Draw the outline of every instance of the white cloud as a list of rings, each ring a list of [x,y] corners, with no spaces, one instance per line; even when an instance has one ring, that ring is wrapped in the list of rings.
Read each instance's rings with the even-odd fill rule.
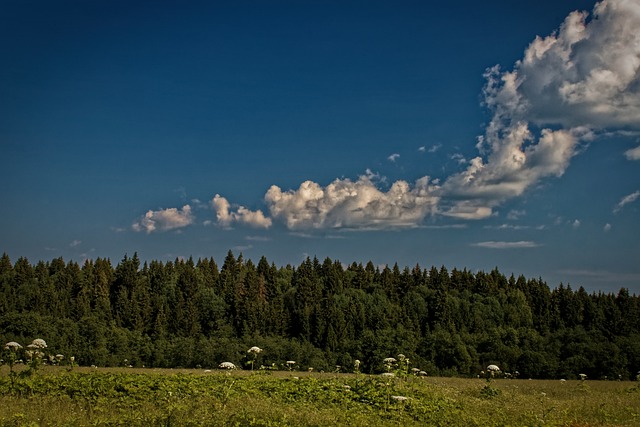
[[[520,230],[531,229],[532,227],[530,226],[522,225],[502,224],[501,225],[493,226],[487,226],[483,227],[486,229],[507,230]]]
[[[626,151],[625,152],[625,157],[629,160],[635,161],[636,160],[640,160],[640,146],[637,147]]]
[[[426,151],[426,147],[424,146],[420,146],[418,149],[419,152],[424,152]]]
[[[446,179],[442,187],[442,196],[451,199],[453,203],[442,213],[452,216],[471,219],[480,219],[492,215],[494,207],[509,199],[522,195],[527,189],[545,177],[562,175],[569,163],[570,158],[574,155],[577,139],[572,132],[561,130],[543,130],[537,142],[532,143],[533,137],[526,123],[519,123],[514,126],[504,130],[504,136],[490,136],[492,149],[486,161],[479,157],[472,159],[465,170]],[[463,211],[468,215],[460,215]]]
[[[271,240],[269,237],[265,236],[247,236],[246,235],[245,240],[250,241],[262,242],[266,242]]]
[[[576,229],[580,227],[581,226],[581,222],[577,219],[575,219],[572,224],[572,228]]]
[[[253,247],[253,245],[238,245],[231,248],[233,251],[237,251],[240,252],[254,248]]]
[[[607,232],[611,230],[612,227],[611,224],[607,223],[603,228],[603,231]]]
[[[364,175],[354,182],[348,179],[337,179],[325,187],[311,181],[306,181],[296,190],[283,191],[275,185],[268,190],[265,196],[272,217],[283,221],[289,229],[354,228],[381,228],[418,226],[428,214],[434,213],[439,198],[433,193],[437,190],[437,186],[430,184],[428,176],[418,179],[412,188],[406,181],[397,181],[385,192],[378,189],[368,176]]]
[[[257,228],[269,228],[272,224],[272,220],[264,216],[263,212],[260,210],[252,211],[242,206],[238,207],[235,211],[231,211],[231,206],[227,199],[217,194],[216,194],[211,203],[216,213],[218,223],[224,227],[230,227],[233,223],[237,223],[250,226]]]
[[[526,50],[523,59],[517,62],[513,71],[501,73],[497,67],[490,70],[485,90],[487,106],[495,110],[497,117],[509,116],[513,122],[523,120],[541,125],[556,124],[566,128],[587,127],[591,129],[621,128],[640,129],[640,31],[640,5],[637,0],[605,0],[595,5],[591,19],[587,22],[588,13],[576,11],[570,14],[556,33],[544,38],[537,37]]]
[[[395,153],[388,156],[388,160],[392,162],[395,162],[400,156],[400,154],[396,153]]]
[[[587,13],[574,12],[567,17],[557,32],[545,38],[537,37],[525,51],[524,58],[516,63],[512,71],[502,72],[497,65],[486,72],[487,83],[484,89],[485,105],[494,112],[492,119],[477,144],[481,155],[470,160],[465,170],[446,179],[442,187],[443,200],[451,199],[450,205],[442,208],[444,214],[469,219],[483,218],[491,215],[494,208],[509,199],[522,195],[525,191],[545,178],[561,176],[578,150],[579,142],[594,139],[594,130],[619,129],[640,129],[640,31],[640,4],[634,0],[603,1],[595,6],[592,19],[587,23]],[[560,125],[561,129],[542,129],[539,136],[533,135],[531,123],[537,126]]]
[[[616,213],[620,212],[623,208],[625,206],[628,204],[635,202],[639,197],[640,199],[640,191],[636,191],[622,198],[619,203],[615,206],[613,212]]]
[[[530,248],[535,248],[541,245],[531,241],[515,241],[511,242],[505,241],[486,241],[472,244],[474,246],[485,248],[496,249],[507,249]]]
[[[428,150],[429,153],[434,153],[438,151],[442,146],[443,145],[439,143],[431,146]]]
[[[437,229],[435,230],[442,229],[465,229],[469,226],[465,223],[459,223],[457,224],[433,225],[427,225],[421,226],[421,228],[430,229]]]
[[[451,154],[450,158],[455,161],[459,164],[463,164],[467,163],[467,161],[463,155],[458,153],[456,153],[452,155]]]
[[[191,212],[191,207],[186,205],[181,209],[174,208],[162,209],[156,211],[150,210],[138,221],[132,225],[132,229],[137,232],[144,231],[147,233],[158,231],[165,231],[182,228],[192,224],[195,219]]]
[[[614,283],[617,282],[630,282],[637,283],[640,279],[640,274],[636,273],[612,272],[604,270],[588,270],[566,269],[558,272],[563,275],[583,277],[594,281]]]
[[[520,218],[521,217],[526,215],[526,211],[522,210],[514,210],[516,209],[512,210],[507,214],[507,219],[512,220],[516,220]]]
[[[81,244],[83,242],[79,240],[74,240],[68,245],[71,247],[75,247]]]

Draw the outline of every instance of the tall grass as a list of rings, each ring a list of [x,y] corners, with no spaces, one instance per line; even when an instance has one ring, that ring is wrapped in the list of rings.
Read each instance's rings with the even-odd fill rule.
[[[109,369],[66,369],[49,367],[34,376],[20,379],[12,387],[6,368],[0,372],[0,426],[58,425],[81,426],[97,425],[316,426],[338,425],[361,426],[545,426],[640,426],[640,388],[638,382],[598,381],[542,381],[497,379],[489,383],[479,379],[407,377],[391,378],[380,376],[284,372],[212,371]]]

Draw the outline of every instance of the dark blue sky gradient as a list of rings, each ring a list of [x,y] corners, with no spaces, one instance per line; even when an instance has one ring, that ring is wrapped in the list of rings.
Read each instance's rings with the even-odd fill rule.
[[[205,205],[218,193],[252,210],[266,210],[263,198],[270,185],[293,190],[307,179],[325,186],[337,178],[356,179],[368,169],[386,178],[378,184],[385,190],[399,178],[411,183],[425,175],[443,180],[463,167],[451,156],[476,157],[476,140],[492,116],[482,105],[483,71],[496,64],[510,70],[534,37],[552,34],[572,10],[592,10],[593,1],[466,1],[436,5],[417,1],[389,2],[185,2],[64,1],[0,1],[0,180],[0,248],[14,260],[23,255],[34,261],[61,256],[79,261],[100,256],[116,261],[136,250],[142,259],[172,259],[179,256],[215,257],[220,263],[229,248],[256,259],[263,255],[278,264],[297,264],[307,256],[381,264],[462,267],[544,277],[552,287],[561,282],[594,290],[616,291],[623,286],[640,293],[637,203],[613,216],[612,210],[622,197],[640,189],[638,163],[625,160],[623,152],[637,145],[637,137],[613,136],[587,144],[561,178],[549,179],[500,207],[498,215],[479,221],[426,218],[422,228],[390,231],[313,230],[307,233],[293,233],[277,222],[268,231],[233,226],[230,230],[202,223],[215,220],[215,213]],[[130,225],[148,211],[192,205],[195,225],[161,233],[135,233]],[[537,247],[508,250],[487,249],[474,244],[488,241],[532,241]],[[512,223],[520,228],[499,229],[510,212],[527,212]],[[387,158],[394,153],[401,155],[394,163]]]

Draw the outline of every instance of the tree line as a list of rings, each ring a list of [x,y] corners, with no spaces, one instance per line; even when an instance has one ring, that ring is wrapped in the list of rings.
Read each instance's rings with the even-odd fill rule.
[[[640,297],[623,288],[617,293],[588,293],[581,287],[577,290],[561,284],[552,290],[541,278],[507,277],[496,268],[489,272],[441,268],[404,267],[354,263],[346,266],[338,261],[306,258],[299,266],[278,267],[263,257],[257,263],[229,251],[220,268],[213,258],[141,262],[137,255],[125,256],[115,267],[109,259],[99,258],[79,264],[58,258],[33,265],[23,257],[12,263],[6,252],[0,259],[0,341],[30,342],[34,338],[44,338],[52,350],[73,357],[79,365],[208,368],[226,360],[248,368],[252,361],[246,350],[254,345],[264,349],[256,363],[269,367],[279,367],[289,359],[302,369],[351,371],[355,360],[361,361],[360,372],[382,372],[384,359],[402,353],[410,360],[411,365],[432,375],[474,376],[491,363],[523,378],[575,378],[584,373],[590,378],[631,379],[640,371]]]

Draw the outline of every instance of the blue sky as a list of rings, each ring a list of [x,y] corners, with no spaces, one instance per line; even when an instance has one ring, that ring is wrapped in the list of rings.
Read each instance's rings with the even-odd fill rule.
[[[109,257],[115,263],[136,251],[142,259],[172,260],[178,257],[213,257],[221,264],[229,249],[256,261],[263,255],[278,265],[297,265],[307,256],[385,265],[464,268],[543,278],[552,288],[561,283],[615,293],[621,286],[640,294],[640,34],[640,4],[637,0],[513,2],[499,1],[441,3],[411,1],[389,2],[179,2],[65,1],[1,1],[0,26],[0,179],[0,251],[35,262],[59,257],[80,262],[88,258]]]

